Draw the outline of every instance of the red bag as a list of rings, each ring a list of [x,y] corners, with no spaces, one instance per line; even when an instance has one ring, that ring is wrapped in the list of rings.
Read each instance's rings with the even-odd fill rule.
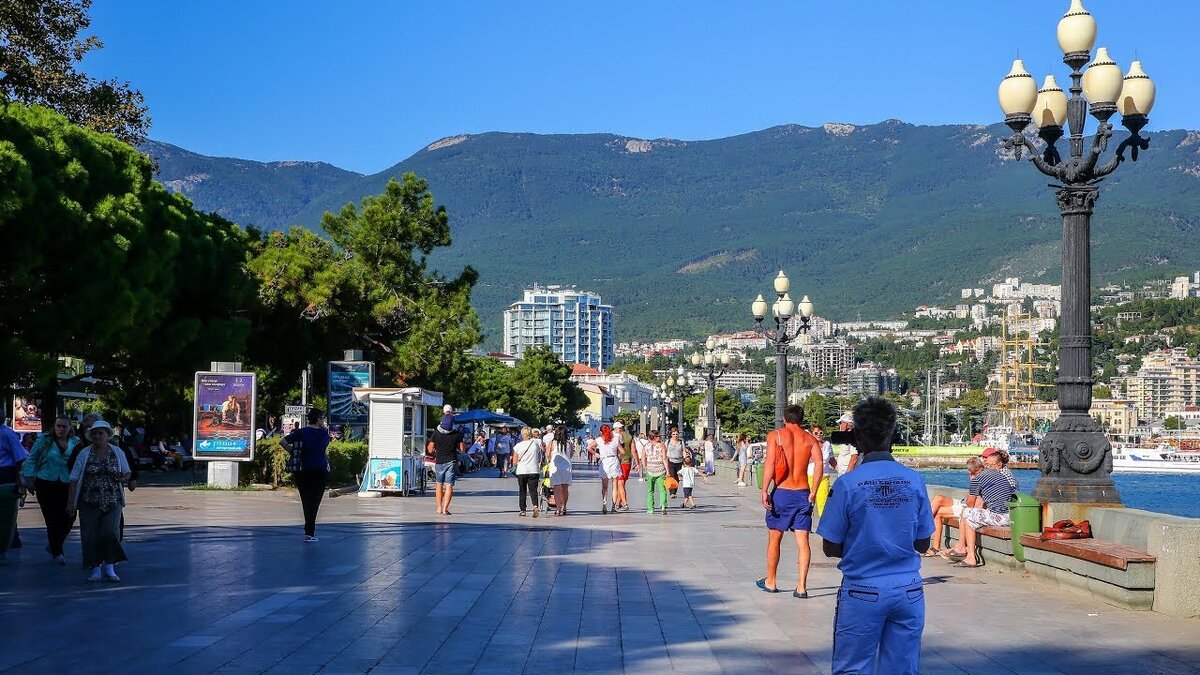
[[[778,434],[785,431],[781,429],[771,432],[775,434],[775,442],[769,445],[774,458],[774,482],[776,486],[787,480],[789,473],[789,468],[786,456],[782,449],[782,445],[778,440]],[[770,435],[767,440],[770,440]]]
[[[1044,529],[1040,536],[1041,541],[1058,540],[1064,540],[1088,538],[1092,538],[1090,526],[1090,522],[1086,520],[1076,523],[1070,520],[1063,520],[1057,522],[1053,525]]]

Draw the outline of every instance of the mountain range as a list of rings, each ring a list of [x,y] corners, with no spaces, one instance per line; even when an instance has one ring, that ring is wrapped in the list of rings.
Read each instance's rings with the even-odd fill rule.
[[[450,270],[470,263],[482,273],[474,298],[492,348],[501,345],[501,311],[530,284],[571,284],[600,293],[613,306],[620,339],[699,335],[753,326],[748,306],[759,292],[771,299],[771,278],[783,268],[792,280],[792,297],[811,296],[819,315],[837,319],[894,316],[921,303],[952,302],[960,290],[1017,275],[1041,283],[1059,282],[1061,222],[1047,179],[1002,148],[1005,126],[954,125],[918,126],[891,120],[871,125],[781,126],[713,141],[648,140],[610,134],[489,133],[442,138],[385,171],[367,176],[315,162],[259,162],[199,155],[165,143],[150,142],[145,150],[157,160],[160,181],[191,198],[198,207],[262,229],[318,225],[322,213],[381,191],[388,178],[410,170],[427,179],[436,201],[449,209],[454,245],[434,255],[434,265]],[[1168,277],[1200,267],[1200,132],[1179,130],[1150,133],[1151,147],[1104,182],[1092,226],[1094,280],[1099,282]],[[1126,134],[1118,128],[1112,147]]]

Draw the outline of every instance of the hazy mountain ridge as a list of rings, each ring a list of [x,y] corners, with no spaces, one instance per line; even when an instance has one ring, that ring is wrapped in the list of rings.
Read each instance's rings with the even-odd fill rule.
[[[918,303],[956,298],[958,288],[1013,275],[1057,281],[1061,224],[1047,179],[1031,167],[1016,164],[999,145],[1008,132],[1003,125],[916,126],[893,120],[871,125],[781,126],[717,140],[640,139],[610,134],[547,135],[497,132],[441,138],[385,172],[364,176],[321,164],[262,163],[204,157],[155,143],[162,181],[190,196],[200,208],[217,211],[239,222],[271,228],[318,222],[322,212],[381,191],[388,177],[412,170],[428,180],[436,200],[450,211],[455,244],[435,260],[446,267],[473,264],[483,275],[475,297],[493,346],[499,344],[499,313],[527,283],[574,283],[600,292],[617,307],[620,335],[700,334],[718,328],[749,328],[749,301],[769,288],[774,271],[783,266],[794,280],[795,295],[811,294],[820,314],[842,318],[894,314]],[[1200,266],[1200,134],[1181,130],[1152,133],[1151,148],[1104,183],[1093,224],[1094,272],[1099,280],[1163,275]],[[1111,146],[1125,136],[1119,129]]]

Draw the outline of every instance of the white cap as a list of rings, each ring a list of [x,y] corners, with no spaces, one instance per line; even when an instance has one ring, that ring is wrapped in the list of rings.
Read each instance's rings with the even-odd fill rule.
[[[853,425],[853,420],[851,414],[848,412],[842,415],[837,421],[838,424],[842,424],[844,423]]]
[[[624,427],[623,423],[619,421],[616,421],[613,426],[614,429],[623,429]]]
[[[453,410],[453,406],[449,404],[445,404],[443,407],[443,413],[451,413]]]
[[[108,422],[103,420],[98,420],[92,424],[88,430],[89,437],[94,431],[101,429],[106,429],[111,436],[113,430],[111,426]]]

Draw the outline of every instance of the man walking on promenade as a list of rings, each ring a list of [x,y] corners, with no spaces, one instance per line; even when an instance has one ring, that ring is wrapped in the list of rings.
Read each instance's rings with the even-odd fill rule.
[[[433,431],[427,450],[433,451],[435,464],[435,499],[437,506],[437,515],[451,515],[449,508],[457,475],[458,454],[466,450],[462,433],[456,429],[447,429],[439,426]]]
[[[843,575],[835,615],[832,673],[880,673],[902,675],[918,673],[921,640],[924,624],[924,603],[920,554],[927,550],[934,527],[925,485],[919,474],[895,461],[890,452],[896,425],[896,408],[883,397],[868,397],[855,406],[851,415],[861,460],[858,467],[835,482],[817,532],[822,537],[825,556],[841,558],[838,566]]]
[[[514,443],[507,426],[502,425],[497,433],[493,435],[492,439],[489,441],[488,452],[495,457],[495,461],[500,473],[500,477],[503,478],[507,476],[508,463]]]
[[[766,559],[766,576],[755,583],[761,590],[773,593],[778,592],[776,577],[782,539],[785,531],[794,531],[798,550],[798,581],[792,597],[807,599],[807,580],[811,556],[809,542],[815,493],[809,491],[808,472],[809,460],[820,456],[820,447],[812,436],[802,429],[803,411],[798,405],[788,405],[784,412],[785,427],[768,433],[768,448],[764,469],[761,499],[766,512],[765,520],[768,528],[768,543]],[[822,471],[818,462],[814,477],[814,481],[820,482]]]
[[[613,428],[619,439],[620,443],[618,451],[618,457],[620,465],[620,474],[615,481],[614,510],[619,511],[628,511],[626,484],[636,461],[633,450],[634,437],[624,428],[623,422],[616,421]]]
[[[17,433],[0,419],[0,484],[12,484],[14,489],[20,485],[20,473],[27,454]],[[23,546],[14,519],[11,541],[0,544],[0,553],[10,548],[19,549]]]

